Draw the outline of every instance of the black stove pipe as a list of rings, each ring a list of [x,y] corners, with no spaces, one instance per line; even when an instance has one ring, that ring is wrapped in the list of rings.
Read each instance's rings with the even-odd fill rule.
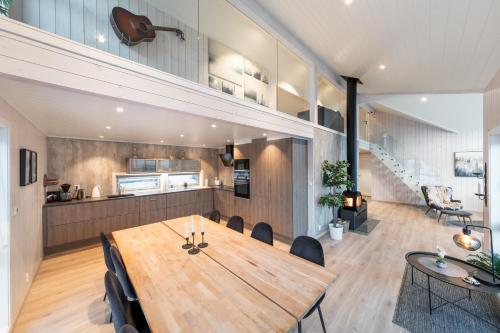
[[[359,152],[358,145],[358,125],[357,102],[357,84],[362,82],[357,78],[345,76],[341,76],[346,80],[347,86],[346,116],[347,120],[347,131],[346,135],[347,143],[347,160],[350,165],[348,169],[348,173],[351,177],[353,184],[352,191],[357,191],[358,173],[358,156]]]

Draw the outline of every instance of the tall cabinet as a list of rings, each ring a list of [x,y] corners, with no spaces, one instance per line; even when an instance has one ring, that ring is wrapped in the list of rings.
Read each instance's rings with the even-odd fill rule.
[[[250,162],[250,199],[236,198],[232,199],[224,197],[227,206],[223,207],[222,201],[215,200],[215,207],[222,209],[224,215],[241,215],[247,224],[253,225],[262,221],[269,223],[277,235],[288,240],[307,233],[308,208],[307,203],[307,141],[299,139],[288,138],[273,141],[257,140],[251,143],[236,146],[234,150],[234,159],[248,158]],[[225,196],[221,192],[220,197]],[[232,208],[229,212],[228,207]]]

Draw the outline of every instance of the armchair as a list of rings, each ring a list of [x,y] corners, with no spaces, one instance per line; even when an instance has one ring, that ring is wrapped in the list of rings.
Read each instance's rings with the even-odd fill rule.
[[[426,216],[430,210],[434,209],[438,211],[447,210],[462,210],[463,206],[460,200],[453,199],[453,190],[451,187],[439,186],[421,186],[421,188],[426,204],[429,207],[425,213]]]

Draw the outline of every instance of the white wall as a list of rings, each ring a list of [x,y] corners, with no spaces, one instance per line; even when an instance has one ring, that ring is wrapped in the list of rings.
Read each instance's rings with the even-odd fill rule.
[[[380,96],[376,102],[396,111],[435,126],[448,129],[452,131],[463,132],[470,130],[471,128],[478,129],[482,127],[483,94],[441,94],[395,95]],[[428,98],[425,103],[421,101],[422,97]]]
[[[365,196],[371,196],[372,188],[372,176],[371,165],[372,167],[371,153],[360,153],[359,158],[359,175],[358,173],[359,181],[359,191]]]
[[[6,332],[5,328],[9,326],[10,313],[9,298],[9,243],[10,239],[9,232],[9,199],[8,192],[9,188],[8,173],[9,158],[8,141],[8,131],[7,127],[2,127],[2,123],[0,119],[0,290],[2,291],[0,294],[0,332]]]
[[[488,167],[489,181],[487,185],[489,194],[488,203],[488,209],[484,209],[483,214],[485,225],[489,226],[495,230],[494,234],[495,252],[500,252],[500,213],[497,208],[500,197],[500,192],[497,184],[493,183],[492,180],[498,179],[498,166],[500,166],[500,161],[498,161],[498,156],[493,156],[489,150],[492,145],[494,150],[498,150],[499,140],[494,145],[492,138],[497,138],[500,133],[499,129],[500,125],[500,69],[489,83],[485,90],[484,95],[484,160],[488,162]],[[493,134],[494,136],[489,136]]]
[[[10,197],[11,207],[10,230],[10,287],[11,309],[11,324],[19,312],[33,278],[37,271],[43,255],[42,242],[42,207],[44,203],[43,176],[46,172],[47,164],[46,150],[47,146],[46,136],[37,129],[26,119],[8,105],[4,100],[0,99],[0,123],[8,127],[10,132],[10,180],[11,186]],[[19,186],[19,148],[26,148],[38,152],[38,180],[35,184],[24,187]]]
[[[382,137],[386,134],[387,150],[408,170],[412,170],[412,164],[416,161],[417,174],[427,174],[427,181],[447,186],[451,186],[454,190],[454,198],[462,200],[465,210],[482,211],[482,203],[474,194],[477,190],[477,178],[454,177],[454,152],[473,151],[479,151],[483,150],[482,128],[472,128],[455,134],[441,129],[403,116],[377,111],[370,121],[370,142],[382,142]],[[376,200],[398,202],[413,204],[423,204],[423,201],[379,161],[373,156],[372,199]]]

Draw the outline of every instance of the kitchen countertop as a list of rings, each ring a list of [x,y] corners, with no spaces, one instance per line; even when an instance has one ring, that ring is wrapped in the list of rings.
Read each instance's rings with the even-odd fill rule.
[[[98,202],[103,201],[114,200],[129,199],[147,196],[159,195],[163,194],[193,191],[211,189],[216,189],[228,191],[234,191],[234,187],[230,186],[194,186],[196,187],[184,188],[170,189],[166,191],[156,192],[140,193],[133,196],[123,197],[109,198],[106,196],[95,198],[88,197],[84,199],[80,200],[74,199],[70,201],[57,201],[44,204],[44,207],[52,207],[66,205],[78,204]]]

